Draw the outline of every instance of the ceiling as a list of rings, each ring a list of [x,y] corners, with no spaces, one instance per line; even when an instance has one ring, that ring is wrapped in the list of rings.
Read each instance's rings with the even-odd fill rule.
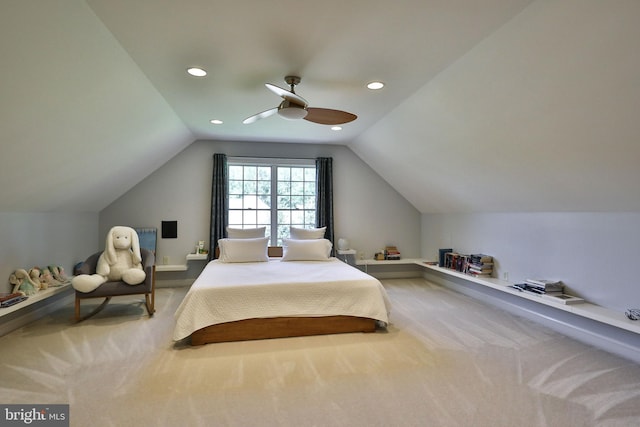
[[[640,210],[640,192],[629,182],[640,182],[636,164],[640,158],[638,122],[640,59],[637,53],[639,2],[495,0],[316,1],[180,0],[68,0],[64,2],[5,0],[0,5],[0,100],[1,180],[0,211],[100,211],[195,140],[258,141],[340,144],[347,145],[422,212]],[[348,110],[359,117],[339,131],[305,121],[287,121],[275,115],[245,126],[242,119],[278,105],[281,99],[265,88],[264,82],[286,87],[283,77],[292,74],[303,77],[296,91],[314,107]],[[196,79],[184,71],[192,65],[207,69],[208,76]],[[385,82],[385,88],[373,92],[364,86],[373,79]],[[210,124],[211,119],[223,120],[221,125]]]
[[[458,1],[454,8],[448,0],[414,0],[395,2],[356,0],[293,1],[211,0],[164,1],[150,0],[87,0],[88,4],[186,125],[198,139],[214,139],[253,141],[345,143],[366,130],[437,74],[522,9],[530,1],[516,0],[491,0],[480,5],[475,0]],[[266,82],[288,89],[284,79],[289,74],[303,78],[295,91],[309,101],[310,106],[343,110],[356,114],[359,119],[343,126],[342,132],[332,131],[329,126],[302,121],[286,122],[276,115],[247,126],[241,121],[249,116],[277,106],[282,100],[264,87]],[[205,78],[192,78],[184,71],[191,66],[201,67],[209,71]],[[380,79],[388,85],[381,91],[367,90],[366,83]],[[210,119],[224,120],[224,125],[211,125]]]

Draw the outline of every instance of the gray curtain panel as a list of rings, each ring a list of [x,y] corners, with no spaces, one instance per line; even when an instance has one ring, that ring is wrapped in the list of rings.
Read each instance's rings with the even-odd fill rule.
[[[210,242],[209,243],[209,258],[214,259],[218,240],[225,237],[226,229],[228,222],[228,200],[227,196],[228,190],[228,179],[227,158],[225,154],[216,153],[213,157],[212,195],[211,200]]]
[[[317,184],[316,207],[316,227],[327,227],[324,237],[334,243],[334,226],[333,203],[332,163],[332,157],[326,158],[320,157],[316,159],[316,177]],[[335,247],[332,252],[334,255]]]

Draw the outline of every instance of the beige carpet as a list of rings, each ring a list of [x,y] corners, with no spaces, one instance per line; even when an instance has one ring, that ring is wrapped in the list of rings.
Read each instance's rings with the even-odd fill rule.
[[[71,426],[512,426],[640,426],[640,366],[563,336],[541,326],[419,279],[383,280],[393,304],[392,324],[386,333],[336,335],[207,345],[193,348],[172,343],[173,313],[187,289],[160,288],[157,295],[157,314],[150,319],[135,298],[115,298],[101,315],[77,325],[71,323],[72,306],[0,338],[0,383],[2,403],[70,403]]]

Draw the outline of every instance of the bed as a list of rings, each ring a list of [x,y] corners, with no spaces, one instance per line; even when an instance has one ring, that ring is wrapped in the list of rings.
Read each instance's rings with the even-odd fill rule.
[[[175,314],[176,324],[173,337],[175,341],[187,340],[193,345],[234,341],[354,332],[375,332],[377,328],[387,325],[390,306],[386,291],[377,279],[333,257],[322,261],[288,260],[272,256],[282,252],[281,248],[269,248],[269,256],[265,261],[253,262],[224,262],[218,259],[209,262],[191,287]]]

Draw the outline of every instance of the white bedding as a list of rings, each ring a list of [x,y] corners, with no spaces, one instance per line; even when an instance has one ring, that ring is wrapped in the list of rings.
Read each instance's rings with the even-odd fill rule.
[[[207,326],[244,319],[298,316],[314,317],[319,316],[346,315],[371,318],[387,323],[390,306],[386,291],[377,279],[332,257],[329,261],[296,261],[286,262],[271,258],[268,262],[236,263],[222,263],[217,260],[210,261],[196,280],[175,313],[176,325],[173,336],[173,340],[182,340],[195,331]]]

